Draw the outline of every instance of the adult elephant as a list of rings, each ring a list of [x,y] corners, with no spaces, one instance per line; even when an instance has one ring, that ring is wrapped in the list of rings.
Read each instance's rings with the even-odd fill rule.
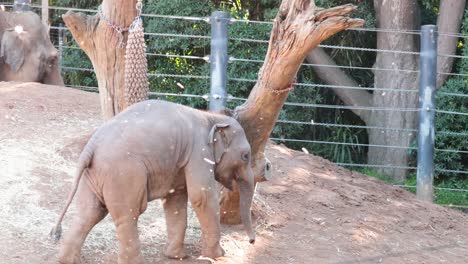
[[[4,12],[0,11],[0,81],[40,82],[40,83],[63,86],[64,83],[59,71],[58,62],[58,52],[51,43],[46,26],[42,23],[38,15],[32,12]]]

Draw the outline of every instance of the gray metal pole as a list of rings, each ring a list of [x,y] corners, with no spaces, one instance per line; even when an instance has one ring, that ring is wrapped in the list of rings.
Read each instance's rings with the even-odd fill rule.
[[[31,2],[31,0],[15,0],[14,2],[13,11],[16,12],[30,11],[31,10],[30,6]]]
[[[49,26],[49,0],[42,0],[42,13],[41,11],[42,17],[41,15],[43,23],[47,26]]]
[[[435,108],[436,79],[437,75],[437,26],[433,25],[424,25],[421,30],[420,74],[419,101],[419,107],[420,109],[419,118],[417,168],[417,198],[424,201],[433,202],[433,183],[434,161],[434,148],[435,134],[434,130]]]
[[[210,87],[209,110],[216,112],[220,112],[224,110],[224,106],[227,98],[226,83],[227,85],[227,66],[229,58],[227,53],[228,39],[228,27],[230,19],[230,14],[226,12],[214,11],[210,17],[211,29],[211,44],[210,67],[211,82]]]
[[[62,73],[63,59],[63,40],[64,30],[62,29],[64,26],[65,25],[61,24],[59,26],[59,51],[58,49],[59,55],[59,67],[60,73]]]

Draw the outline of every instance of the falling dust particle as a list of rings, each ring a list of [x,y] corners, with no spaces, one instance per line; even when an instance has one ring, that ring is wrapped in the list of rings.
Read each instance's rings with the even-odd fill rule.
[[[184,85],[180,84],[182,83],[177,82],[176,84],[179,88],[184,89],[185,88]]]
[[[207,158],[203,158],[205,159],[203,160],[210,164],[215,165],[215,162]]]

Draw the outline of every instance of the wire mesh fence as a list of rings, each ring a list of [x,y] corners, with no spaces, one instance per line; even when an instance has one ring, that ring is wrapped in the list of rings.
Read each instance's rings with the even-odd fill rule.
[[[371,95],[378,94],[382,97],[404,98],[418,95],[418,82],[408,88],[392,84],[379,85],[364,81],[352,86],[331,84],[323,81],[313,71],[313,67],[338,69],[358,79],[370,79],[379,72],[395,75],[409,75],[419,77],[419,68],[382,67],[355,63],[333,65],[305,62],[301,65],[295,87],[281,112],[270,140],[298,149],[306,149],[313,154],[320,155],[333,161],[338,165],[362,171],[372,170],[383,174],[390,170],[403,170],[414,176],[417,166],[414,160],[417,154],[416,136],[419,131],[415,123],[395,122],[383,122],[379,125],[360,120],[354,113],[358,110],[369,114],[382,113],[387,116],[400,115],[417,115],[421,110],[416,104],[402,105],[347,105],[333,94],[338,90],[367,92]],[[162,98],[205,109],[209,98],[210,77],[209,72],[210,33],[207,16],[194,15],[186,16],[159,14],[143,14],[146,25],[147,53],[152,98]],[[233,108],[242,104],[257,81],[257,74],[263,64],[269,41],[269,32],[274,21],[254,21],[232,17],[231,25],[239,25],[236,29],[231,26],[229,34],[228,99],[228,107]],[[59,17],[69,10],[91,14],[98,11],[92,9],[49,6],[50,17],[50,36],[54,44],[61,52],[61,69],[67,86],[94,92],[98,92],[97,83],[91,63],[74,39]],[[443,126],[436,128],[436,140],[456,140],[461,144],[453,145],[436,142],[435,155],[442,155],[446,160],[436,165],[435,173],[441,177],[448,175],[467,180],[468,175],[468,133],[466,125],[450,126],[454,131]],[[468,71],[437,73],[466,85],[457,91],[438,89],[437,98],[446,98],[445,102],[460,102],[437,105],[436,116],[454,123],[463,122],[468,114],[466,82]],[[370,57],[388,53],[397,56],[420,56],[419,51],[409,50],[394,50],[324,43],[320,47],[335,54],[342,52],[358,52]],[[370,149],[383,149],[382,151],[399,151],[409,157],[406,164],[396,163],[370,163],[367,155]],[[421,35],[419,30],[396,30],[372,28],[355,28],[347,30],[353,34],[375,34],[379,33]],[[468,186],[464,185],[459,188],[445,188],[442,180],[436,190],[436,196],[441,192],[467,192]],[[410,141],[386,140],[376,141],[370,136],[378,133],[392,137],[408,137]],[[439,57],[453,58],[459,63],[468,59],[467,55],[461,54],[438,54]],[[438,32],[439,36],[459,38],[462,43],[466,43],[467,35],[451,33]],[[40,1],[33,1],[32,10],[41,13]],[[415,187],[414,182],[399,186],[411,189]],[[0,2],[7,9],[12,7],[12,2]],[[458,166],[446,166],[451,160],[458,161]],[[468,204],[468,196],[465,195],[462,207]]]

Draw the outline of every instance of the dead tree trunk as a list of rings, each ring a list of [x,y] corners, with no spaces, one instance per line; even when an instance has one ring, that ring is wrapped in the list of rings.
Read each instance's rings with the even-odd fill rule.
[[[90,59],[92,63],[96,73],[99,88],[102,113],[105,120],[109,119],[124,109],[125,105],[124,88],[125,48],[118,47],[121,41],[126,42],[128,31],[124,31],[121,36],[115,27],[127,29],[133,21],[137,13],[136,8],[136,0],[103,0],[102,5],[102,14],[108,21],[101,19],[99,15],[89,16],[79,13],[68,11],[63,17],[64,22],[70,30],[74,38]],[[110,24],[114,25],[113,29]]]
[[[282,107],[291,89],[298,70],[306,55],[323,41],[336,33],[348,28],[363,25],[365,21],[358,19],[352,19],[345,16],[355,10],[355,5],[346,5],[324,10],[316,7],[314,1],[300,0],[283,0],[275,20],[270,38],[268,51],[262,68],[259,73],[259,79],[250,94],[248,100],[234,111],[234,116],[243,126],[252,149],[253,168],[257,181],[261,178],[264,173],[265,166],[264,149]],[[222,223],[234,224],[240,222],[239,211],[239,196],[237,188],[234,192],[224,192],[221,202],[221,219]]]

